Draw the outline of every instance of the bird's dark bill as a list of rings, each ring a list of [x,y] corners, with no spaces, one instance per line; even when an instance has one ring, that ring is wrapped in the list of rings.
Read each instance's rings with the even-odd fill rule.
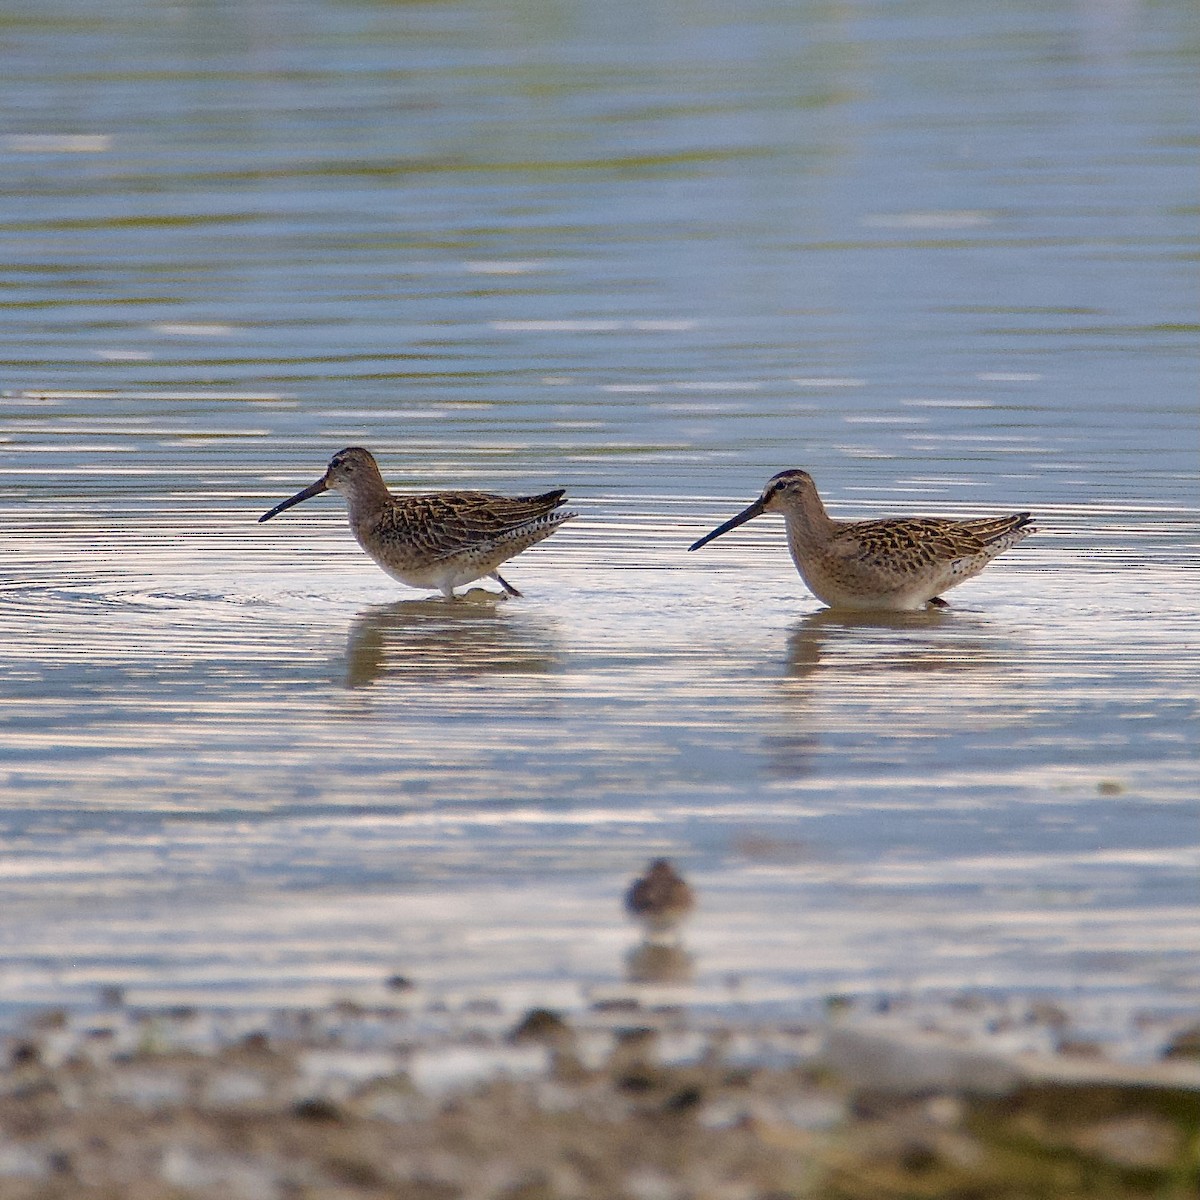
[[[761,497],[738,514],[692,544],[688,549],[693,551],[698,549],[715,539],[762,514],[766,510]]]
[[[323,477],[291,497],[283,501],[264,514],[258,519],[259,523],[269,520],[283,511],[327,490],[329,486],[324,475]]]

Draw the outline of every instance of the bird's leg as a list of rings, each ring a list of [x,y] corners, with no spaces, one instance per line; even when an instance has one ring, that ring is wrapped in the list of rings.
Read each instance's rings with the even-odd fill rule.
[[[944,599],[938,596],[933,597],[927,602],[930,607],[939,608],[946,608],[950,607],[948,602]]]
[[[510,584],[497,572],[491,572],[490,577],[500,584],[506,594],[512,597],[518,597],[523,596],[521,592]]]

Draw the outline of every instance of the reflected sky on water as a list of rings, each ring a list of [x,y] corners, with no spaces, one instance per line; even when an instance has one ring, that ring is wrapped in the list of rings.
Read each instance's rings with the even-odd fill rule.
[[[1176,1003],[1198,984],[1195,709],[1196,21],[1189,4],[844,5],[226,3],[182,6],[104,1],[84,11],[52,3],[6,21],[1,137],[0,626],[5,641],[0,719],[0,988],[9,1007],[87,997],[108,981],[143,999],[305,1003],[402,969],[444,988],[602,987],[621,976],[633,935],[619,913],[623,885],[654,854],[676,858],[702,895],[689,940],[693,997],[716,1004],[799,1006],[831,990],[1059,989],[1125,1008]],[[693,556],[685,548],[788,465],[809,468],[835,514],[1036,512],[1040,532],[951,596],[951,611],[882,621],[823,612],[792,571],[777,518],[760,520]],[[518,492],[566,484],[582,516],[505,571],[526,598],[445,605],[394,585],[357,551],[334,495],[259,527],[254,520],[350,443],[369,445],[397,490],[473,486]]]

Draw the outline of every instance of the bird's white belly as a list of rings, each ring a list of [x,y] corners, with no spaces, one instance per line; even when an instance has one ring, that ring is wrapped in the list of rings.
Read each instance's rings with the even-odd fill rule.
[[[470,562],[468,556],[459,555],[427,562],[395,562],[397,556],[384,553],[372,540],[369,529],[353,528],[354,536],[362,549],[388,576],[409,587],[425,590],[439,590],[448,595],[456,588],[480,578],[488,572],[488,568]]]
[[[446,594],[480,578],[488,572],[462,562],[433,564],[425,567],[408,567],[399,569],[378,561],[382,570],[392,578],[410,587],[428,590],[439,590]]]
[[[795,565],[805,584],[816,597],[831,607],[861,611],[915,611],[924,609],[930,599],[960,580],[917,580],[889,586],[864,586],[862,582],[839,578],[811,561],[803,561],[799,555],[794,555]]]

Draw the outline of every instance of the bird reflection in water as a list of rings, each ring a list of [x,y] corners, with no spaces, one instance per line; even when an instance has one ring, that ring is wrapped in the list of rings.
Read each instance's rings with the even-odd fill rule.
[[[694,973],[694,960],[680,942],[680,926],[693,910],[696,904],[694,891],[667,859],[659,858],[650,863],[646,874],[633,882],[625,894],[625,907],[628,914],[643,927],[643,940],[626,954],[626,977],[632,983],[676,984],[690,982]]]
[[[800,680],[817,672],[846,671],[855,673],[928,672],[971,669],[994,665],[1003,652],[996,638],[982,637],[965,614],[935,609],[910,612],[856,612],[825,609],[806,615],[795,626],[788,640],[787,676]]]
[[[695,963],[693,955],[682,945],[644,940],[629,950],[625,957],[625,971],[628,982],[638,984],[676,985],[690,983],[694,977]]]
[[[913,635],[952,627],[960,615],[936,608],[924,610],[892,612],[883,611],[859,612],[826,608],[806,615],[797,622],[788,639],[787,675],[799,679],[819,669],[888,670],[936,669],[937,643]],[[927,654],[929,665],[923,668],[920,664]]]
[[[777,779],[795,779],[810,776],[823,739],[814,711],[819,701],[840,704],[859,702],[866,707],[862,718],[871,726],[880,686],[893,677],[897,689],[888,703],[895,705],[905,678],[923,674],[935,676],[959,672],[984,674],[1012,661],[1015,654],[1002,638],[984,633],[984,625],[967,614],[934,609],[909,612],[859,612],[825,609],[805,615],[794,626],[787,643],[787,655],[778,695],[786,722],[784,730],[766,734],[762,742],[768,774]]]
[[[363,689],[387,677],[431,679],[458,679],[497,674],[531,675],[554,673],[560,665],[553,632],[526,613],[512,614],[504,611],[503,597],[484,592],[487,599],[477,600],[476,591],[463,601],[451,606],[439,600],[398,601],[365,609],[354,621],[347,642],[345,684],[348,689]]]

